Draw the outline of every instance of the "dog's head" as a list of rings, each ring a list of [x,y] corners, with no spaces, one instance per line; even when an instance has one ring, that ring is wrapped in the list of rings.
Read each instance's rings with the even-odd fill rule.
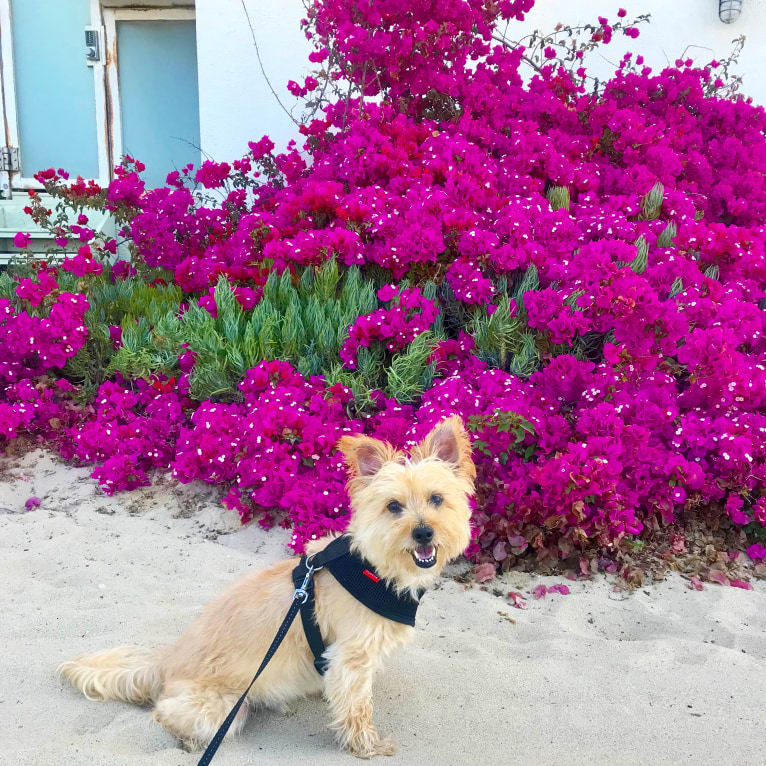
[[[445,564],[462,553],[470,541],[470,516],[469,497],[474,491],[475,468],[472,460],[470,443],[460,417],[454,416],[441,422],[407,455],[384,442],[366,436],[345,436],[338,445],[344,455],[349,473],[348,489],[353,512],[348,530],[354,548],[374,566],[379,574],[401,590],[415,591],[434,582]]]

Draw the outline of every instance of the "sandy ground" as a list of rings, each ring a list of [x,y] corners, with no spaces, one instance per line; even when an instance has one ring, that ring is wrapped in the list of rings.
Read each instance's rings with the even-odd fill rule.
[[[693,593],[679,577],[629,595],[616,593],[605,579],[570,584],[571,595],[551,595],[519,611],[498,597],[447,578],[423,600],[415,643],[395,656],[375,685],[375,714],[379,729],[400,741],[400,752],[385,763],[438,766],[494,764],[766,764],[766,588],[762,582],[751,592],[711,585]],[[221,509],[213,488],[165,484],[107,499],[82,470],[65,466],[41,451],[0,467],[0,638],[4,652],[0,675],[0,763],[39,766],[195,766],[198,757],[184,752],[143,710],[123,703],[91,703],[53,678],[56,664],[76,654],[127,642],[151,645],[172,640],[211,596],[242,572],[285,556],[286,533],[240,527],[235,516]],[[264,712],[251,719],[242,737],[224,744],[213,764],[220,766],[310,763],[315,766],[358,762],[337,751],[325,726],[327,713],[319,700],[299,702],[290,716]],[[538,582],[555,583],[556,579],[517,576],[502,587],[529,593]],[[24,500],[33,495],[43,499],[39,509],[23,511]]]

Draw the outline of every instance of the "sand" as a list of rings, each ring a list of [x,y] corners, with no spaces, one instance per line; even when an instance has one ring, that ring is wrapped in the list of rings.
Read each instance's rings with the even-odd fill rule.
[[[375,685],[375,719],[380,730],[400,741],[399,754],[377,762],[438,766],[496,764],[766,764],[766,585],[757,582],[752,592],[706,584],[702,592],[691,591],[679,576],[630,594],[617,593],[606,578],[568,584],[572,593],[536,600],[528,594],[526,610],[514,609],[506,600],[447,578],[426,596],[419,612],[416,641],[393,658]],[[287,533],[240,527],[235,515],[220,508],[215,487],[162,484],[107,499],[89,478],[87,470],[68,467],[42,451],[0,464],[0,636],[4,653],[0,678],[0,763],[42,766],[195,766],[199,757],[182,751],[171,736],[152,722],[147,710],[121,703],[91,703],[57,681],[52,672],[59,662],[76,654],[128,642],[150,645],[171,641],[211,596],[241,573],[286,556]],[[253,764],[351,764],[358,761],[337,751],[327,730],[324,703],[314,700],[299,702],[289,716],[268,712],[253,717],[241,738],[225,743],[214,761],[217,766]],[[529,594],[534,586],[563,580],[514,575],[498,585]],[[42,498],[41,507],[26,512],[22,505],[30,495]]]

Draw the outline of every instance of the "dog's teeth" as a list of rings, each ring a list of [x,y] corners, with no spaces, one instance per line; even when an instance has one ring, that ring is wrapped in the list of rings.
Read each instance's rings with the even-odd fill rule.
[[[418,546],[412,553],[413,557],[418,565],[424,568],[429,568],[435,564],[437,559],[435,546],[431,545],[426,546]]]

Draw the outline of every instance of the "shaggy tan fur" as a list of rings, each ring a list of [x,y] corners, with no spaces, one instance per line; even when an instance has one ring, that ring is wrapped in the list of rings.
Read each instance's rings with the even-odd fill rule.
[[[80,657],[62,664],[57,672],[91,700],[115,699],[141,704],[154,702],[154,719],[192,749],[206,745],[254,674],[292,601],[293,585],[290,575],[298,560],[288,559],[260,572],[246,575],[207,606],[199,618],[172,647],[153,651],[126,646]],[[473,492],[474,469],[469,440],[458,416],[442,421],[408,456],[379,441],[364,436],[344,437],[339,444],[348,465],[352,517],[348,528],[353,547],[399,590],[414,593],[435,583],[445,563],[461,554],[470,540],[468,496]],[[372,679],[385,658],[412,637],[413,628],[389,620],[370,611],[338,584],[324,569],[315,575],[317,620],[327,648],[328,670],[323,678],[318,675],[299,619],[294,622],[274,658],[254,685],[231,731],[241,731],[250,708],[258,704],[283,709],[296,698],[323,693],[330,707],[331,723],[340,745],[361,758],[395,753],[395,742],[381,737],[372,722]],[[433,527],[436,564],[427,570],[415,565],[413,529],[425,523]],[[308,553],[320,550],[330,541],[329,536],[310,545]],[[394,499],[404,508],[395,514],[387,508]],[[434,493],[443,498],[438,508],[432,500]]]

